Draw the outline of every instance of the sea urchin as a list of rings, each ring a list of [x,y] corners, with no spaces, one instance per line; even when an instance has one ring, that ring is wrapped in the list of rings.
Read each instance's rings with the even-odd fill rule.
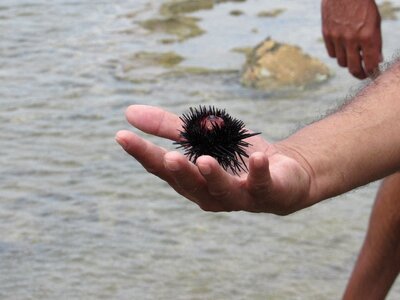
[[[230,169],[233,173],[238,175],[240,171],[248,172],[244,157],[249,157],[244,149],[252,144],[242,140],[259,134],[261,133],[251,133],[246,130],[243,121],[233,118],[223,109],[219,109],[212,106],[199,106],[199,108],[190,108],[189,114],[183,114],[180,118],[183,123],[181,132],[180,130],[181,140],[174,143],[179,145],[178,148],[184,148],[184,153],[192,162],[196,162],[197,158],[203,155],[209,155],[215,158],[222,167],[226,170]]]

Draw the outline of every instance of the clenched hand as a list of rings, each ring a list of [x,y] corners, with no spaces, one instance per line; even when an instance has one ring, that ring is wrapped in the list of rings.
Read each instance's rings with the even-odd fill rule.
[[[380,25],[381,21],[380,15],[377,6],[373,0],[322,0],[322,29],[324,41],[329,55],[337,60],[339,65],[343,67],[347,67],[352,75],[360,79],[364,79],[376,71],[379,63],[382,59],[382,41]]]

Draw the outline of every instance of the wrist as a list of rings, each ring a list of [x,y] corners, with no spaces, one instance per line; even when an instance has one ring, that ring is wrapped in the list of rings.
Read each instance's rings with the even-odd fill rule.
[[[316,178],[314,169],[307,157],[301,149],[292,145],[284,140],[276,143],[271,148],[267,150],[267,155],[270,156],[278,153],[291,159],[297,162],[298,165],[302,172],[304,178],[302,180],[298,179],[299,181],[306,182],[307,184],[306,192],[301,200],[300,208],[304,208],[312,205],[322,200],[318,198],[318,191],[316,182]]]

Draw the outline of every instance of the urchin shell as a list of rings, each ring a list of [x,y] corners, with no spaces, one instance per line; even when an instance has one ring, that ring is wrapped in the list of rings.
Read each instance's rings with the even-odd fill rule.
[[[243,140],[261,133],[251,133],[246,130],[244,122],[238,119],[233,118],[223,109],[219,109],[212,106],[199,106],[199,108],[189,108],[189,114],[184,114],[179,118],[183,121],[182,130],[180,132],[181,140],[174,143],[180,148],[184,149],[184,154],[194,163],[201,155],[209,155],[215,158],[222,167],[226,170],[230,169],[235,175],[242,171],[247,172],[248,170],[243,157],[249,157],[245,149],[252,144],[248,143]]]

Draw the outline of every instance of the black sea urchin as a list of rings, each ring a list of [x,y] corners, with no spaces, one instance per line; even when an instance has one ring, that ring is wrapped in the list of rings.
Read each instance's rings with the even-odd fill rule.
[[[219,109],[212,106],[199,106],[199,108],[190,108],[189,114],[183,114],[180,118],[183,123],[183,130],[180,132],[182,139],[174,144],[179,144],[178,148],[183,148],[185,154],[192,162],[196,162],[197,158],[203,155],[209,155],[215,158],[222,167],[226,170],[230,169],[235,174],[239,174],[240,171],[246,171],[248,170],[243,157],[249,157],[244,149],[252,144],[242,140],[261,133],[249,133],[245,128],[243,121],[233,118],[223,109]]]

